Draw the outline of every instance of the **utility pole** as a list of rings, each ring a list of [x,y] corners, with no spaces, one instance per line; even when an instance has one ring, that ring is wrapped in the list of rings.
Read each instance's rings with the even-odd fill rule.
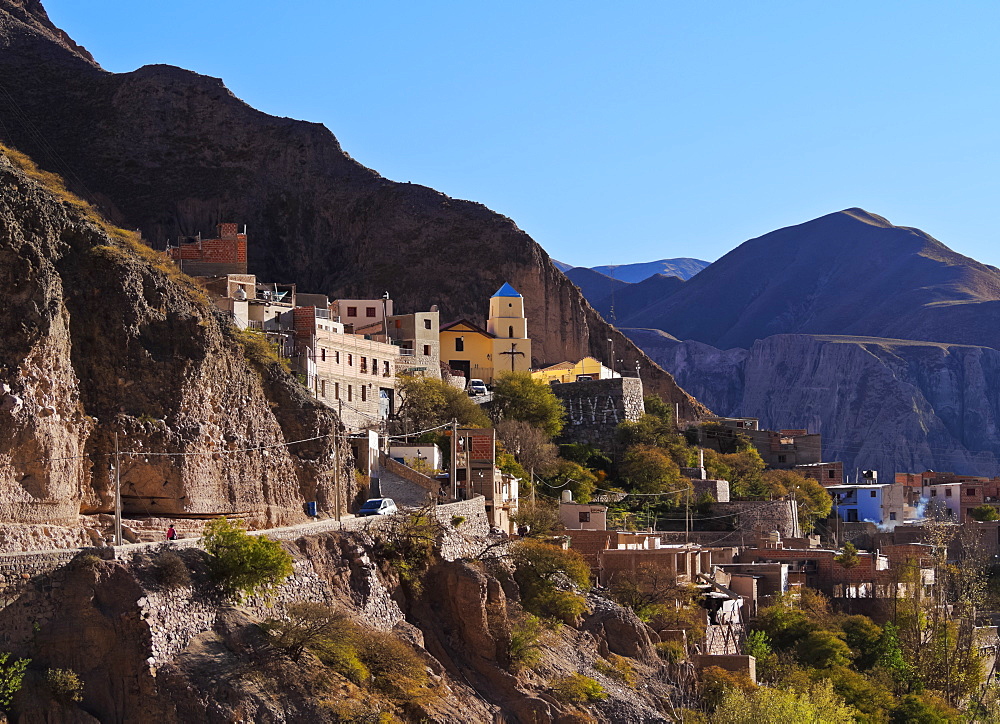
[[[339,430],[336,430],[334,437],[334,476],[335,498],[335,517],[338,523],[341,521],[341,491],[340,476],[341,472],[340,465],[339,442],[340,441]]]
[[[121,498],[120,475],[120,456],[118,436],[117,430],[115,433],[115,496],[114,535],[115,545],[120,547],[123,543],[122,536],[122,511]]]
[[[458,462],[457,458],[458,450],[458,426],[457,419],[453,418],[452,425],[451,448],[451,469],[450,473],[452,493],[451,500],[458,500],[458,483],[457,474]]]

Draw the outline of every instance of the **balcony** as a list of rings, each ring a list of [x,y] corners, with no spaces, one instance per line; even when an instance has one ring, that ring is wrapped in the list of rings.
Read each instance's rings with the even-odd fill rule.
[[[330,312],[331,311],[317,308],[315,310],[315,317],[319,319],[325,319],[329,320],[331,317]]]

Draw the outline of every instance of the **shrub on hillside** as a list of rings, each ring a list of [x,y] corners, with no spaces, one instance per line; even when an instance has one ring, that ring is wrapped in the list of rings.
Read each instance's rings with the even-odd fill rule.
[[[589,587],[590,568],[578,553],[536,540],[525,539],[516,543],[512,548],[513,560],[515,567],[514,578],[520,589],[522,605],[529,611],[542,617],[571,624],[587,609],[583,597],[571,590],[561,590],[561,584]]]
[[[598,681],[578,673],[567,676],[557,678],[550,681],[550,686],[555,697],[564,703],[573,704],[585,704],[600,701],[607,698],[607,694]]]
[[[190,569],[181,556],[172,551],[166,551],[153,558],[151,565],[153,574],[157,583],[164,588],[169,589],[181,588],[190,586],[192,582]]]
[[[250,596],[257,593],[270,594],[292,574],[292,557],[279,543],[264,536],[250,536],[244,528],[224,518],[213,521],[206,526],[203,536],[204,549],[210,554],[209,567],[213,578],[228,595]]]
[[[2,652],[0,656],[0,708],[7,710],[10,706],[14,696],[21,688],[25,672],[31,659],[12,659],[10,652]]]
[[[84,684],[73,669],[51,669],[46,670],[45,679],[46,685],[56,700],[66,704],[82,701]]]

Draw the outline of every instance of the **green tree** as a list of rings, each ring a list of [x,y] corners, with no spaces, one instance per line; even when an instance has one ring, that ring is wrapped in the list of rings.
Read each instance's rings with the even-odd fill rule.
[[[969,510],[969,515],[976,520],[982,522],[988,522],[1000,520],[1000,513],[994,505],[985,504]]]
[[[582,503],[590,502],[596,487],[597,479],[593,473],[577,463],[566,460],[560,460],[556,463],[554,473],[547,478],[548,485],[559,490],[549,491],[558,494],[561,489],[571,490],[575,501]]]
[[[852,542],[848,541],[843,545],[843,551],[834,557],[834,561],[846,569],[850,569],[856,567],[860,561],[857,548]]]
[[[816,520],[828,517],[832,508],[832,498],[823,486],[815,480],[790,470],[766,470],[761,477],[762,483],[774,497],[793,496],[797,504],[802,528],[810,531]]]
[[[498,377],[494,386],[491,413],[495,420],[518,420],[528,423],[544,432],[551,437],[557,436],[564,426],[565,411],[561,402],[552,391],[551,386],[533,378],[529,372],[505,372]]]
[[[656,415],[644,414],[636,421],[626,421],[619,424],[616,430],[616,436],[619,444],[626,447],[633,446],[644,446],[667,447],[679,437],[671,424]]]
[[[480,406],[474,403],[465,392],[442,381],[431,378],[402,375],[397,380],[397,391],[400,401],[396,414],[399,419],[405,421],[409,430],[420,430],[447,423],[454,419],[463,427],[491,427],[491,422]]]
[[[809,666],[819,668],[829,668],[835,666],[846,666],[850,664],[852,659],[851,649],[838,633],[830,631],[812,631],[801,640],[798,646],[798,656],[803,663]]]
[[[210,554],[209,567],[213,577],[223,590],[232,595],[248,596],[257,593],[270,594],[292,574],[292,557],[278,542],[261,535],[249,535],[244,528],[231,522],[224,517],[209,523],[205,528],[202,540],[205,550]]]
[[[757,450],[752,447],[738,452],[725,454],[710,454],[706,450],[706,467],[711,478],[724,479],[730,481],[732,494],[737,497],[744,496],[761,496],[768,495],[771,491],[762,483],[762,475],[766,467],[764,462]]]
[[[637,445],[628,449],[623,457],[620,467],[620,473],[624,481],[633,491],[645,493],[658,493],[668,491],[677,491],[666,499],[675,502],[680,501],[691,484],[687,479],[682,482],[678,464],[661,448],[643,445]]]
[[[758,724],[763,721],[773,724],[855,724],[857,711],[846,705],[841,697],[837,695],[830,681],[821,681],[802,691],[765,687],[748,690],[734,687],[726,689],[710,720],[715,724]]]

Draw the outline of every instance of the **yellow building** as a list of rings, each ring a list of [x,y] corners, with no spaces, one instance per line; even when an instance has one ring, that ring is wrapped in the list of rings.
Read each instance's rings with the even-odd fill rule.
[[[531,341],[527,335],[523,298],[510,284],[506,283],[490,298],[489,313],[486,330],[464,318],[440,327],[440,347],[441,361],[465,375],[466,379],[481,379],[489,384],[503,371],[528,371],[531,365]]]
[[[620,377],[619,373],[613,371],[593,357],[585,357],[576,363],[568,362],[563,362],[538,370],[532,371],[532,378],[547,383],[567,383],[586,380],[608,379],[614,377]]]

